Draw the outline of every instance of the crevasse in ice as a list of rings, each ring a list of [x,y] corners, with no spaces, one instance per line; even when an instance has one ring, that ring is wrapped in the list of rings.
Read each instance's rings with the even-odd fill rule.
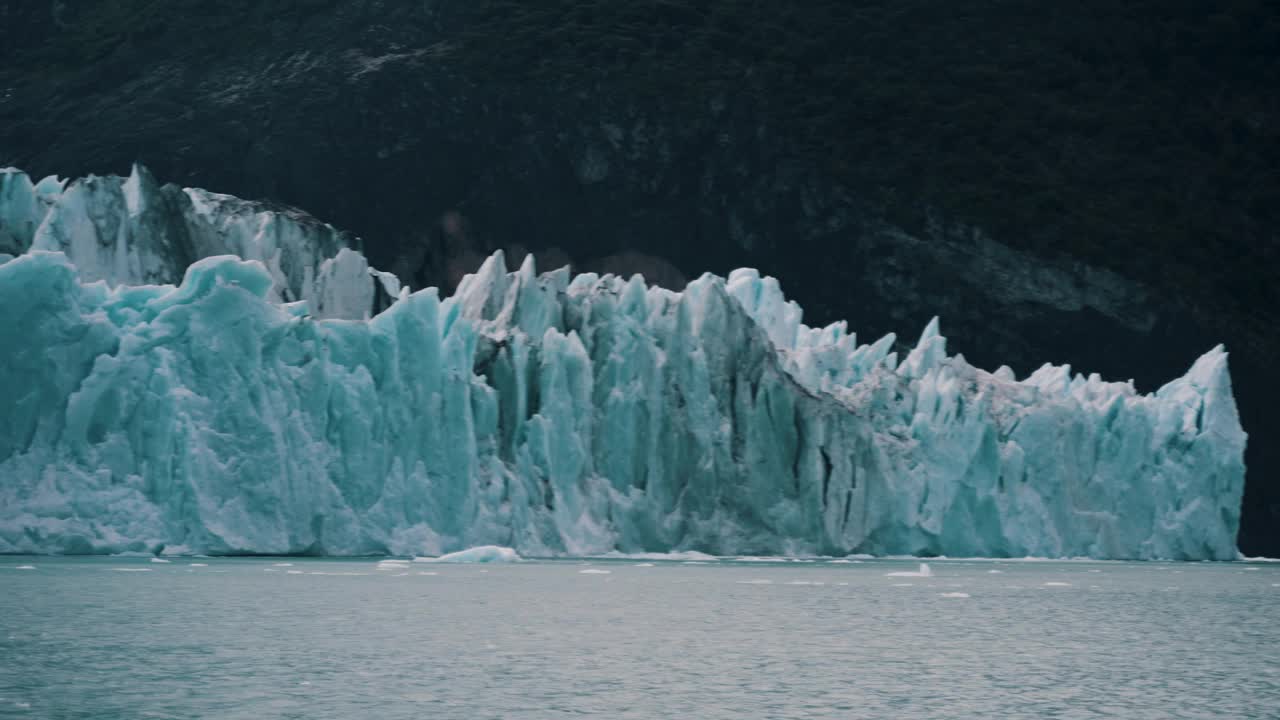
[[[748,555],[845,553],[1130,558],[1235,559],[1245,444],[1232,394],[1224,349],[1209,350],[1188,372],[1151,395],[1047,365],[1020,382],[1005,367],[991,374],[948,354],[936,320],[899,363],[892,336],[861,346],[842,324],[809,329],[773,279],[742,269],[725,279],[705,274],[679,293],[608,275],[536,274],[531,258],[511,273],[498,253],[443,301],[433,288],[407,295],[370,320],[319,319],[305,302],[283,303],[282,272],[269,258],[206,257],[191,264],[179,286],[100,282],[120,254],[89,252],[95,277],[60,253],[35,249],[0,267],[0,552],[111,552],[159,549],[209,553],[438,554],[478,545],[513,547],[523,556],[684,551]],[[123,247],[129,281],[136,279],[128,243],[152,235],[131,229]],[[57,246],[83,255],[73,239]]]

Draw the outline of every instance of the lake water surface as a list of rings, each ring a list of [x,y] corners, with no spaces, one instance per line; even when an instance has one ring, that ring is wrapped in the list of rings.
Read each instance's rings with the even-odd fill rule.
[[[687,562],[632,559],[465,565],[365,560],[178,558],[160,564],[145,558],[0,557],[0,717],[61,718],[678,718],[1280,718],[1280,563],[1173,563],[930,561],[931,578],[891,574],[918,570],[918,561]]]

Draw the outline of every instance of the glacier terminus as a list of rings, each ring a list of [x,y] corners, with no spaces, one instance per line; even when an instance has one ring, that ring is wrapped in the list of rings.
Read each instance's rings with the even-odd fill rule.
[[[1244,480],[1244,444],[1223,347],[1211,348],[1183,376],[1150,393],[1050,364],[1019,380],[1007,367],[990,373],[948,353],[936,319],[904,350],[892,335],[862,345],[843,322],[812,329],[775,280],[750,269],[699,277],[680,292],[648,286],[642,278],[536,270],[531,255],[512,272],[498,252],[445,299],[433,288],[412,292],[366,263],[356,240],[299,212],[159,183],[137,167],[130,176],[32,180],[14,169],[0,175],[0,553],[438,554],[481,545],[511,547],[525,557],[690,550],[722,555],[875,555],[1234,559]]]

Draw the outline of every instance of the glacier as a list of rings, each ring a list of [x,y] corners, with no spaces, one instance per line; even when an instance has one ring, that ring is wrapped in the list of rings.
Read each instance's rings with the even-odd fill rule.
[[[69,182],[52,175],[34,183],[25,173],[13,168],[0,169],[0,260],[31,250],[60,251],[75,264],[80,279],[118,285],[177,284],[191,262],[208,256],[231,255],[262,262],[273,278],[271,297],[281,302],[306,301],[316,317],[363,319],[375,314],[399,296],[402,289],[393,275],[370,268],[355,238],[292,208],[252,202],[199,189],[160,184],[145,167],[135,164],[129,176],[90,176]]]
[[[531,255],[512,272],[499,251],[445,299],[433,287],[412,293],[366,263],[354,239],[295,211],[157,183],[136,166],[130,176],[33,182],[17,170],[0,176],[0,447],[0,553],[398,554],[439,555],[479,545],[512,548],[523,557],[688,551],[725,555],[874,555],[1235,559],[1247,442],[1236,412],[1225,349],[1210,349],[1186,373],[1152,393],[1048,364],[1020,381],[1007,367],[988,373],[948,353],[936,318],[911,348],[900,350],[893,334],[862,345],[844,322],[812,329],[775,280],[750,269],[699,277],[680,292],[648,286],[642,278],[536,270]]]

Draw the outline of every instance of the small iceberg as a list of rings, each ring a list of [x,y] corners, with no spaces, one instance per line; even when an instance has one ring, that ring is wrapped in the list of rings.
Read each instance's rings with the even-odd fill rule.
[[[887,573],[886,576],[891,577],[933,577],[932,571],[927,563],[920,563],[917,571],[898,571]]]
[[[666,553],[652,552],[625,553],[615,550],[602,555],[594,556],[604,559],[617,559],[663,561],[718,561],[718,557],[701,552],[689,550],[685,551],[675,551]]]
[[[941,597],[946,598],[968,598],[971,596],[967,593],[961,592],[946,592],[940,594]]]
[[[415,558],[414,562],[461,563],[501,563],[518,562],[523,559],[511,548],[489,545],[485,545],[451,553],[435,558]]]
[[[153,557],[149,559],[151,563],[162,564],[167,564],[171,562],[170,560],[164,559],[157,557]]]
[[[579,574],[611,574],[610,570],[599,569],[595,568],[588,568],[579,571]]]

